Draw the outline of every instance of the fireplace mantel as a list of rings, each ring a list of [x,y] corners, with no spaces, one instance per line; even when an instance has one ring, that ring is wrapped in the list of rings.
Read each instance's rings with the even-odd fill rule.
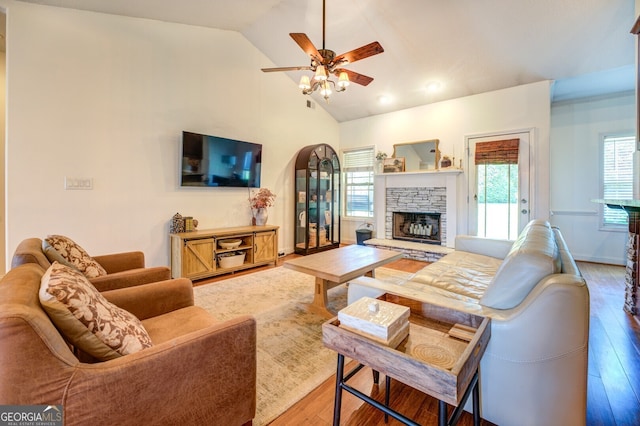
[[[375,174],[374,183],[374,209],[377,234],[378,238],[383,238],[385,228],[386,196],[387,188],[423,188],[446,187],[446,241],[441,242],[444,246],[453,247],[457,228],[456,214],[457,210],[457,177],[463,171],[460,169],[451,168],[432,171],[423,171]]]
[[[376,177],[384,176],[385,177],[401,176],[414,175],[446,175],[450,174],[455,175],[461,174],[463,170],[461,169],[451,167],[446,169],[428,170],[411,171],[407,172],[387,173],[377,173]]]

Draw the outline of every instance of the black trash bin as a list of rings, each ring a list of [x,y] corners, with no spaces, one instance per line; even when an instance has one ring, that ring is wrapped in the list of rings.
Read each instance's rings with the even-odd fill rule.
[[[364,245],[364,241],[372,238],[372,230],[368,229],[357,229],[356,232],[357,244],[360,245]]]

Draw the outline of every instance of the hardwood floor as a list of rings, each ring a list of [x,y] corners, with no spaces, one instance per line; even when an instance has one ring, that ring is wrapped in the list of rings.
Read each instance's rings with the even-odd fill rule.
[[[589,286],[591,299],[591,310],[589,354],[588,399],[588,425],[640,425],[640,325],[637,319],[625,313],[622,309],[624,298],[624,267],[579,262],[579,267]]]
[[[640,323],[622,310],[624,295],[624,267],[583,262],[577,263],[588,284],[591,301],[587,410],[587,425],[640,425]],[[335,378],[330,378],[270,424],[272,426],[305,425],[332,425]],[[437,425],[437,404],[435,400],[396,381],[392,381],[391,406],[423,425]],[[342,425],[358,426],[385,425],[383,414],[347,393],[344,393],[341,413]],[[370,369],[363,369],[350,380],[351,385],[381,400],[384,396],[384,380],[381,376],[379,388],[373,384],[372,375]],[[421,262],[403,259],[384,266],[410,272],[414,272],[425,265]],[[464,413],[458,424],[465,426],[473,424],[470,413]],[[203,281],[196,284],[221,280],[226,276]],[[388,425],[399,425],[397,421],[390,419]],[[282,263],[287,257],[278,261],[278,266]],[[245,273],[254,272],[261,269],[254,269]]]

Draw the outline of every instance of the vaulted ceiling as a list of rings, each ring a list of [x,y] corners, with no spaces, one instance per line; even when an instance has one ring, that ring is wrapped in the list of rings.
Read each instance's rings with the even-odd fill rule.
[[[376,40],[384,47],[384,53],[347,65],[349,69],[375,78],[367,87],[351,84],[346,92],[333,94],[328,104],[317,94],[313,95],[315,101],[340,122],[411,107],[545,80],[555,80],[555,99],[562,99],[632,90],[635,82],[634,66],[635,58],[634,38],[629,32],[635,20],[634,0],[395,0],[326,0],[326,48],[343,53]],[[27,2],[238,31],[269,58],[264,67],[309,65],[308,57],[288,35],[292,32],[306,33],[317,48],[322,48],[322,0],[316,0],[21,0]],[[431,81],[440,83],[440,91],[433,93],[425,90]],[[303,71],[287,72],[296,87]],[[390,101],[384,105],[378,101],[384,95]]]

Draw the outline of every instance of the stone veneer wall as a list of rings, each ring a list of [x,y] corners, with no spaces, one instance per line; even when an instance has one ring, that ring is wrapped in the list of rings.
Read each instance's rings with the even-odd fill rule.
[[[441,213],[440,234],[441,242],[446,242],[447,217],[446,204],[446,187],[412,187],[410,188],[386,188],[386,195],[385,226],[385,239],[392,239],[392,222],[393,212],[413,212]]]

